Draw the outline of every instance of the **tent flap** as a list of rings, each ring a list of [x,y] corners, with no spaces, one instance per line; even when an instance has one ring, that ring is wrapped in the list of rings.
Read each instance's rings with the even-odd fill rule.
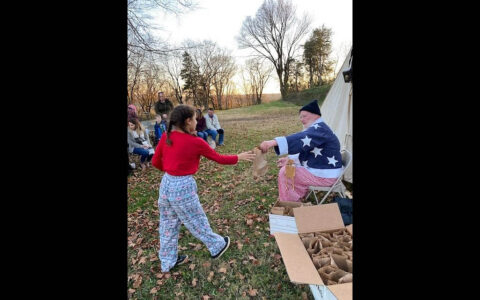
[[[352,127],[352,113],[353,91],[351,82],[345,83],[342,72],[350,67],[350,58],[352,49],[351,48],[338,74],[321,107],[322,117],[327,125],[330,127],[337,136],[341,144],[341,149],[346,149],[350,151],[353,158],[352,143],[352,138],[353,134]],[[352,170],[352,163],[344,175],[344,180],[353,183]]]

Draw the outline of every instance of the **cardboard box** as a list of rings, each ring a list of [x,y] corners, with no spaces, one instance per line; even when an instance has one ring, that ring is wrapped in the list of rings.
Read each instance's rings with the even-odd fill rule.
[[[352,282],[326,286],[320,276],[302,241],[298,234],[320,232],[330,232],[345,229],[353,236],[353,224],[345,227],[337,203],[332,203],[307,207],[301,207],[293,208],[295,221],[297,229],[297,234],[278,232],[274,233],[275,238],[281,253],[289,278],[293,283],[302,284],[309,284],[313,295],[315,299],[330,300],[350,300],[353,298],[352,293]]]
[[[272,208],[269,216],[269,220],[270,234],[277,232],[298,233],[297,228],[294,216],[292,214],[289,216],[283,214],[287,208],[290,209],[305,206],[306,203],[297,202],[281,201],[277,201]]]

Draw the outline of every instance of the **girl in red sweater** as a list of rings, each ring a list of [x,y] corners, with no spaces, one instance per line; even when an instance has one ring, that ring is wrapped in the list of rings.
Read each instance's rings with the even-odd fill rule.
[[[167,133],[162,135],[152,160],[152,165],[164,172],[160,186],[158,205],[160,213],[160,246],[159,255],[162,271],[167,272],[172,268],[187,261],[188,256],[184,255],[177,256],[178,236],[181,223],[197,238],[205,244],[210,252],[212,258],[218,258],[226,251],[231,241],[228,236],[223,237],[213,232],[201,205],[197,193],[197,185],[192,175],[197,172],[201,156],[225,165],[235,165],[239,160],[252,161],[256,156],[250,151],[235,155],[221,155],[217,153],[203,140],[193,135],[197,124],[194,107],[186,105],[177,105],[171,113]]]

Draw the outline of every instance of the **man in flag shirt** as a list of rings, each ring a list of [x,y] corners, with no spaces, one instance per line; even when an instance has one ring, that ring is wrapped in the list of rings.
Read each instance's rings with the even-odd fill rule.
[[[340,143],[337,137],[323,120],[316,99],[299,109],[299,117],[304,129],[300,132],[284,137],[277,137],[272,140],[262,142],[259,147],[264,153],[273,146],[277,155],[290,154],[278,160],[277,164],[280,169],[278,178],[279,200],[284,201],[293,201],[298,202],[307,194],[309,186],[331,186],[341,174],[343,169],[340,151]],[[294,160],[295,166],[295,173],[294,178],[287,181],[286,170],[286,166],[288,159]]]

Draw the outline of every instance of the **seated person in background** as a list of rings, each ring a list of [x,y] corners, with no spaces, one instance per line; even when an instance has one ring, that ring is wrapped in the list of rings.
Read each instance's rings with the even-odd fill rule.
[[[162,116],[158,115],[156,115],[156,122],[154,126],[155,136],[155,145],[159,143],[158,142],[160,139],[163,133],[167,131],[167,114],[163,114]]]
[[[224,146],[224,131],[221,127],[216,114],[214,114],[214,110],[212,108],[208,108],[208,113],[205,117],[207,126],[208,129],[206,130],[207,134],[211,136],[214,141],[216,142],[216,137],[218,133],[219,135],[219,139],[217,145],[218,146]]]
[[[129,105],[128,106],[128,119],[137,118],[138,118],[137,114],[137,110],[135,106],[136,105],[131,104]]]
[[[148,167],[150,167],[150,162],[153,156],[154,152],[153,146],[151,144],[148,135],[146,131],[136,117],[128,120],[128,137],[129,153],[137,154],[141,156],[141,166],[143,172]]]
[[[196,112],[196,117],[197,123],[196,128],[194,133],[199,137],[200,137],[206,141],[207,141],[207,139],[208,135],[206,131],[207,129],[206,120],[202,113],[200,109],[197,109]]]
[[[343,169],[340,151],[340,143],[337,137],[323,120],[316,99],[299,109],[299,117],[304,129],[301,131],[285,137],[276,137],[274,140],[264,141],[259,146],[263,153],[273,146],[277,155],[289,154],[289,156],[281,158],[277,161],[277,166],[281,168],[278,177],[279,201],[292,201],[299,202],[307,193],[310,186],[332,186],[341,174]],[[295,172],[293,180],[286,177],[286,166],[288,159],[294,160],[294,168]]]

